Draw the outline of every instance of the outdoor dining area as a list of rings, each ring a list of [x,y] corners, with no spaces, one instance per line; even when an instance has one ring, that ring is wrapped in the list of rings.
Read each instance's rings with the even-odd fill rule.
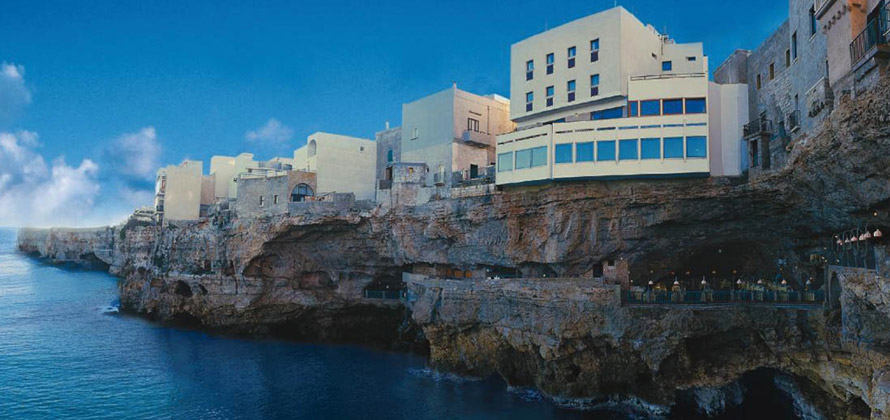
[[[632,284],[629,290],[622,291],[622,302],[627,304],[700,304],[737,303],[764,304],[822,304],[825,300],[825,291],[811,289],[812,280],[808,278],[803,290],[796,290],[789,286],[787,280],[783,279],[779,281],[778,277],[773,282],[762,279],[747,281],[739,278],[729,288],[725,279],[717,282],[719,287],[715,288],[704,278],[693,288],[683,285],[677,277],[669,287],[651,280],[644,286],[636,286]]]

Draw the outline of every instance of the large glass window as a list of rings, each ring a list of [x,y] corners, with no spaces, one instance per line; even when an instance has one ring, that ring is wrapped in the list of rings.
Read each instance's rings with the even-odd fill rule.
[[[535,167],[547,165],[547,146],[542,146],[531,149],[532,154],[531,159],[531,166]]]
[[[515,153],[515,167],[517,170],[531,168],[531,149],[523,149],[525,150],[520,150]]]
[[[554,95],[554,86],[549,86],[547,87],[546,88],[546,96],[549,97],[555,96]]]
[[[683,113],[683,99],[665,99],[663,102],[663,111],[664,115],[677,115]]]
[[[603,120],[623,118],[623,107],[618,107],[616,108],[612,108],[599,111],[594,111],[592,114],[592,120]]]
[[[683,137],[669,137],[664,139],[664,157],[668,159],[677,158],[684,158],[683,141]]]
[[[619,140],[619,160],[638,160],[638,139],[633,139],[631,140]]]
[[[661,159],[661,142],[660,138],[645,138],[641,140],[641,159]]]
[[[567,144],[559,144],[555,145],[555,163],[559,164],[562,163],[572,163],[573,159],[572,152],[573,145],[571,143]]]
[[[661,115],[661,101],[657,100],[650,100],[646,101],[640,101],[640,116],[654,116]]]
[[[592,162],[594,159],[594,149],[593,142],[587,142],[583,143],[578,143],[576,146],[576,162]]]
[[[686,156],[690,158],[703,158],[707,157],[707,138],[704,136],[691,136],[686,138]]]
[[[498,172],[513,171],[513,152],[507,152],[498,154],[497,164]]]
[[[685,101],[685,110],[686,114],[700,114],[706,112],[706,98],[687,98]]]
[[[597,161],[614,161],[616,158],[616,141],[597,141]]]
[[[631,117],[637,117],[639,114],[639,102],[633,101],[629,102],[628,103],[628,116]]]

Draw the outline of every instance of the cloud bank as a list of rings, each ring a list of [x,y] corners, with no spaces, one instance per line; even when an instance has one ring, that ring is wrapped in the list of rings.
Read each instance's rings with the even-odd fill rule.
[[[292,139],[293,135],[293,129],[283,124],[275,118],[270,118],[264,125],[255,130],[252,130],[245,133],[245,139],[252,142],[263,142],[281,144],[286,143]]]
[[[31,103],[31,90],[26,86],[24,78],[25,70],[23,66],[5,62],[0,63],[0,126],[4,126],[12,123],[23,111],[26,106]]]

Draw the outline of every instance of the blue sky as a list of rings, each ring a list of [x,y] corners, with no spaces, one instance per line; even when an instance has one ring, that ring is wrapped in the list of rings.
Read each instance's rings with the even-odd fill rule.
[[[509,97],[509,47],[513,43],[550,27],[611,7],[613,0],[489,1],[402,1],[398,2],[338,1],[300,3],[289,1],[119,1],[5,1],[0,4],[0,62],[15,68],[29,97],[20,107],[7,99],[6,116],[0,115],[0,133],[33,133],[38,139],[26,143],[49,163],[64,155],[66,165],[76,169],[86,158],[98,166],[94,175],[103,191],[95,196],[95,205],[124,207],[148,196],[142,193],[128,202],[110,202],[115,182],[134,191],[150,188],[145,171],[130,170],[123,182],[117,172],[135,165],[177,163],[184,158],[208,159],[212,155],[255,151],[259,158],[288,155],[316,130],[371,138],[388,120],[397,126],[402,104],[458,83],[462,89],[481,94],[496,93]],[[754,48],[787,17],[787,2],[772,0],[747,0],[745,10],[758,13],[729,12],[725,2],[714,0],[630,0],[618,2],[640,18],[681,42],[703,42],[713,70],[735,48]],[[151,153],[115,161],[118,147],[138,145],[141,140],[158,149]],[[261,129],[273,119],[272,128]]]

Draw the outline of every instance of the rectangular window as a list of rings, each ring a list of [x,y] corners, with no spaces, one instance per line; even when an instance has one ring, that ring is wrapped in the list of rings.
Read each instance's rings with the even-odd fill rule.
[[[277,194],[273,196],[273,204],[278,204],[279,202],[279,194],[278,196]]]
[[[632,102],[628,102],[628,116],[631,117],[635,117],[639,116],[639,102],[635,101],[630,101]]]
[[[597,96],[599,93],[600,75],[598,74],[593,74],[590,79],[591,89],[591,96]]]
[[[575,94],[576,82],[575,80],[571,80],[567,82],[567,90],[568,102],[573,102],[575,99]]]
[[[689,158],[707,158],[707,141],[706,137],[702,136],[692,136],[686,138],[686,156]]]
[[[770,63],[769,68],[769,79],[774,81],[775,73],[774,63]]]
[[[546,72],[547,74],[551,74],[553,73],[554,61],[554,53],[550,53],[546,55]]]
[[[498,154],[497,164],[498,172],[513,171],[513,152],[502,153]]]
[[[699,114],[706,113],[706,98],[685,98],[685,110],[686,114]]]
[[[479,128],[480,124],[479,120],[471,118],[468,118],[468,131],[477,132],[479,132]]]
[[[637,138],[632,140],[619,140],[619,160],[638,160],[638,142]]]
[[[533,104],[534,96],[533,92],[527,92],[526,95],[526,111],[530,113],[533,109]]]
[[[533,60],[529,60],[526,64],[526,80],[533,80],[534,62]]]
[[[618,107],[597,111],[591,112],[591,120],[600,120],[619,119],[624,117],[623,107]]]
[[[259,199],[259,206],[262,207],[263,207],[265,203],[264,196],[260,196]]]
[[[531,149],[532,156],[531,157],[531,167],[543,166],[547,165],[547,146],[542,146]]]
[[[786,49],[785,56],[785,60],[786,68],[790,67],[791,63],[791,58],[790,49]]]
[[[549,107],[553,105],[554,87],[555,86],[548,86],[546,89],[546,106]]]
[[[554,160],[556,164],[567,163],[573,163],[573,158],[572,153],[573,145],[570,143],[566,144],[559,144],[555,145],[555,149]]]
[[[641,140],[641,159],[661,159],[661,139],[657,138],[645,138]]]
[[[661,101],[657,100],[649,100],[645,101],[640,101],[640,116],[654,116],[661,115]]]
[[[586,142],[584,143],[578,143],[576,146],[576,162],[590,162],[594,161],[594,142]]]
[[[688,62],[695,62],[697,59],[697,57],[693,56],[687,56],[686,58]]]
[[[525,150],[520,150],[515,153],[515,167],[517,170],[531,168],[531,149],[523,149]]]
[[[816,34],[818,25],[816,17],[816,15],[814,7],[811,7],[809,11],[810,28],[811,32],[810,35],[813,36]]]
[[[574,47],[569,47],[567,51],[568,59],[567,67],[572,69],[575,65],[576,47],[572,46]]]
[[[616,141],[597,141],[597,161],[612,161],[616,160]]]
[[[791,46],[792,60],[796,60],[798,56],[797,45],[797,34],[795,31],[792,35],[791,40]]]
[[[665,71],[672,71],[672,61],[663,61],[662,64],[662,70]]]
[[[590,42],[591,53],[590,56],[590,62],[594,62],[598,61],[599,55],[599,39],[595,39]]]
[[[756,77],[756,89],[759,90],[760,90],[762,86],[761,76],[759,73]]]
[[[669,159],[680,158],[681,160],[684,156],[684,142],[682,137],[670,137],[663,139],[664,145],[664,158]]]
[[[683,114],[683,99],[665,99],[663,102],[663,115],[676,115]]]

